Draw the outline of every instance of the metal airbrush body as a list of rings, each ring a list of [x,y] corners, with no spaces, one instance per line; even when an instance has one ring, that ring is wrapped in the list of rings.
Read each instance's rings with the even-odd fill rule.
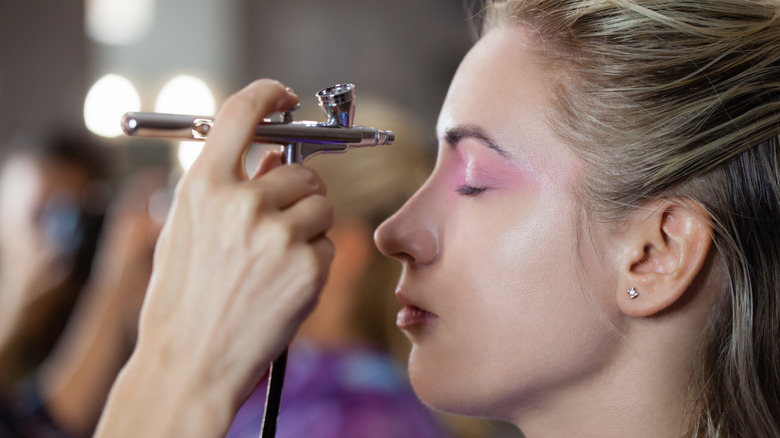
[[[333,153],[344,152],[351,147],[359,147],[392,144],[394,137],[393,132],[374,128],[353,125],[355,110],[354,84],[337,84],[319,91],[316,95],[320,107],[329,119],[325,122],[307,121],[292,121],[292,110],[284,112],[281,121],[266,119],[256,128],[254,140],[259,143],[271,143],[284,145],[286,163],[300,162],[317,153]],[[130,136],[195,140],[206,140],[214,118],[175,114],[132,112],[124,115],[121,122],[124,132]]]

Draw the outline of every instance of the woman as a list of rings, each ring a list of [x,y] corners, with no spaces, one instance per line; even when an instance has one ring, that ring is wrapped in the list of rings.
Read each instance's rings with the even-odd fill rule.
[[[485,33],[459,67],[444,103],[437,128],[441,145],[436,167],[426,184],[376,232],[378,247],[404,265],[396,295],[405,305],[396,322],[413,342],[408,369],[417,394],[428,404],[447,411],[512,420],[527,436],[780,436],[779,320],[780,194],[777,151],[780,122],[780,5],[772,1],[538,1],[509,1],[489,5]],[[158,265],[142,319],[140,345],[114,390],[101,432],[115,437],[128,427],[149,427],[149,433],[216,436],[225,431],[234,407],[290,337],[315,300],[331,255],[324,233],[331,220],[319,181],[300,167],[281,168],[269,157],[255,177],[244,182],[234,169],[254,125],[263,114],[293,106],[298,99],[279,85],[259,81],[226,102],[200,162],[180,186],[176,208],[159,244]],[[249,341],[263,344],[251,352],[238,347]]]

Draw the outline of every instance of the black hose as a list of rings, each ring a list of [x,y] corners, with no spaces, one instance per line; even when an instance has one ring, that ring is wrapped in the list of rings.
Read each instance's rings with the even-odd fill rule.
[[[281,398],[285,374],[288,351],[286,348],[282,353],[272,364],[270,369],[267,393],[261,433],[260,438],[274,438],[276,432],[276,428],[280,407]]]

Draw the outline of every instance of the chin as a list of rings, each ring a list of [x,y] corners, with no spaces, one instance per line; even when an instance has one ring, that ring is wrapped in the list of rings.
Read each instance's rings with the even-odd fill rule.
[[[423,361],[415,355],[414,348],[409,356],[409,376],[413,389],[422,402],[431,408],[440,411],[459,415],[475,417],[496,417],[496,407],[489,395],[484,392],[474,376],[468,377],[470,373],[451,367],[441,361]]]
[[[514,423],[520,413],[537,407],[544,393],[545,383],[552,377],[547,374],[548,368],[534,372],[533,366],[517,366],[507,367],[505,361],[498,366],[491,367],[483,361],[465,360],[456,365],[457,359],[426,356],[414,346],[409,357],[409,377],[413,388],[420,400],[431,408],[440,411],[463,416],[495,419]]]

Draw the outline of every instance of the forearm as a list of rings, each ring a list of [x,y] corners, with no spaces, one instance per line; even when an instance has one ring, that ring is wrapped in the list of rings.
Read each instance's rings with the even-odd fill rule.
[[[6,387],[12,383],[18,377],[19,369],[19,359],[20,350],[24,343],[22,341],[24,329],[25,311],[18,303],[0,299],[0,387]],[[0,289],[0,298],[6,291]]]
[[[171,369],[159,355],[145,356],[136,352],[120,374],[112,389],[95,434],[95,438],[154,437],[186,436],[192,438],[223,437],[231,424],[235,409],[228,393],[217,390],[209,390],[207,385],[201,385],[197,376],[191,372]]]
[[[44,397],[47,409],[54,420],[64,428],[75,435],[85,435],[93,430],[112,384],[128,356],[129,347],[121,317],[121,302],[114,300],[109,291],[96,288],[91,288],[86,291],[68,328],[54,355],[46,362],[38,378],[38,385]]]
[[[4,291],[0,288],[0,357],[5,357],[3,356],[11,344],[20,322],[22,312],[15,303],[9,302],[11,300],[3,300]]]
[[[7,273],[0,278],[0,386],[4,387],[13,383],[30,371],[26,349],[43,334],[43,327],[41,323],[51,316],[51,311],[57,307],[59,298],[54,289],[45,293],[41,292],[42,288],[31,275],[11,275]]]
[[[18,324],[19,318],[17,312],[7,312],[0,310],[0,365],[0,388],[7,386],[10,382],[15,371],[14,359],[16,348],[16,333],[18,329]]]

